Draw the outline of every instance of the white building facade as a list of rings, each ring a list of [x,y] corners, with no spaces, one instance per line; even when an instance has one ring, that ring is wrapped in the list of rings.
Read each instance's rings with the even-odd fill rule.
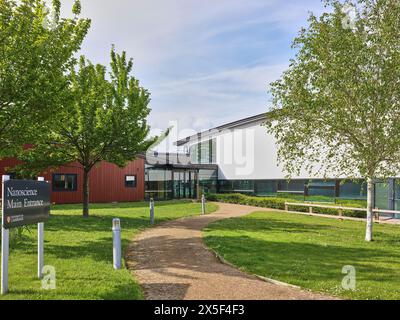
[[[192,164],[213,164],[218,166],[218,192],[239,192],[262,196],[271,196],[280,193],[298,194],[307,196],[316,195],[354,199],[364,199],[366,195],[366,187],[363,181],[346,181],[342,178],[330,177],[330,179],[324,179],[316,176],[312,177],[305,171],[298,176],[291,176],[289,181],[284,169],[279,164],[277,158],[277,151],[274,137],[268,134],[264,124],[267,114],[262,114],[232,122],[188,137],[175,142],[177,146],[182,148],[189,157]]]
[[[240,193],[257,196],[282,196],[286,194],[295,195],[305,200],[311,197],[323,197],[347,199],[366,199],[366,185],[363,179],[351,180],[340,177],[330,177],[326,179],[303,172],[298,176],[293,176],[289,179],[277,160],[277,150],[274,137],[268,134],[264,124],[267,114],[261,114],[233,122],[192,135],[180,140],[175,143],[181,152],[170,154],[160,154],[156,152],[146,155],[145,184],[146,196],[158,199],[189,198],[196,198],[202,193]],[[389,181],[375,182],[375,206],[381,209],[400,210],[400,184],[395,183],[396,179],[389,179]]]

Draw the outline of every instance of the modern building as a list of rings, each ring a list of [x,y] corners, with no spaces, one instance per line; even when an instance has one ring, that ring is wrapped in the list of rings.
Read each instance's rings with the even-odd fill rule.
[[[305,173],[287,180],[284,172],[277,162],[277,155],[274,137],[268,135],[263,123],[267,114],[261,114],[210,129],[180,140],[175,143],[179,152],[175,153],[162,153],[154,151],[138,156],[137,160],[131,162],[124,168],[119,168],[115,165],[103,162],[93,169],[90,175],[90,202],[111,202],[138,201],[151,198],[159,200],[190,198],[197,198],[203,192],[213,192],[226,193],[235,192],[258,196],[274,196],[278,194],[293,194],[305,196],[326,196],[334,198],[355,199],[366,199],[366,184],[362,179],[350,181],[342,178],[331,177],[327,180],[320,177],[310,177]],[[82,171],[78,164],[70,164],[53,171],[49,171],[42,174],[52,185],[52,202],[57,203],[77,203],[82,201]],[[375,190],[375,206],[379,208],[400,210],[400,187],[394,178],[388,181],[377,182]],[[5,159],[0,161],[0,174],[13,174],[12,168],[19,162],[14,159]]]
[[[243,119],[214,128],[185,138],[175,143],[186,152],[192,164],[201,164],[218,165],[218,181],[217,188],[218,192],[237,192],[259,196],[272,196],[280,193],[285,194],[317,195],[341,198],[356,199],[366,199],[366,186],[363,180],[355,181],[344,181],[344,179],[315,177],[310,178],[306,172],[287,180],[285,173],[277,161],[277,152],[274,137],[268,134],[263,124],[266,118],[266,114],[262,114]]]
[[[218,167],[216,191],[220,193],[235,192],[259,196],[274,196],[278,194],[296,194],[306,196],[326,196],[331,198],[354,199],[366,199],[367,191],[364,179],[353,180],[345,179],[345,177],[309,177],[308,173],[303,172],[298,176],[294,176],[288,181],[282,168],[277,162],[277,152],[274,137],[268,134],[263,124],[268,114],[264,113],[230,123],[187,137],[176,142],[177,146],[181,148],[190,160],[191,164],[214,165]],[[400,185],[394,177],[388,181],[376,181],[375,186],[375,207],[382,209],[395,210],[400,210]]]

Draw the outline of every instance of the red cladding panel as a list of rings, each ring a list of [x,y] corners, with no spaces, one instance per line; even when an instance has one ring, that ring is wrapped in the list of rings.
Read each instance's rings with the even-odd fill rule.
[[[89,198],[91,203],[122,202],[140,201],[144,199],[144,159],[139,158],[136,160],[129,162],[127,166],[122,168],[107,162],[101,162],[91,170],[89,177]],[[43,175],[46,181],[51,181],[54,173],[71,174],[77,174],[78,183],[76,191],[52,191],[51,199],[53,203],[82,203],[83,176],[81,167],[77,162],[70,165],[61,167],[56,170],[44,172]],[[5,174],[7,166],[11,168],[19,163],[16,159],[4,159],[0,161],[0,174]],[[136,175],[136,187],[133,188],[125,186],[125,175]],[[10,168],[7,172],[13,172]]]

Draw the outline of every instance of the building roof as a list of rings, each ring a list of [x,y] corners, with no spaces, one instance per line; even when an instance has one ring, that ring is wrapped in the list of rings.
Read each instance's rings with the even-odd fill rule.
[[[227,130],[231,129],[248,124],[259,122],[266,119],[266,113],[262,113],[257,115],[242,119],[222,125],[202,132],[196,134],[177,141],[177,142],[173,143],[178,146],[182,146],[191,141],[195,141],[199,140],[199,139],[212,134],[216,132],[220,132],[223,130]]]

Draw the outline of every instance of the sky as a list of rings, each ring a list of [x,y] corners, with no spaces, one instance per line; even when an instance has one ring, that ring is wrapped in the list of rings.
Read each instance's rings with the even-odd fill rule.
[[[115,45],[117,51],[125,50],[128,56],[134,59],[134,75],[151,94],[151,113],[148,120],[155,134],[175,123],[176,135],[180,138],[195,131],[202,131],[225,123],[265,112],[271,104],[268,88],[269,83],[278,79],[295,53],[291,48],[291,44],[301,27],[307,26],[309,11],[319,15],[325,8],[320,0],[125,0],[82,0],[82,16],[92,19],[91,28],[82,46],[81,53],[95,63],[108,64],[111,45]],[[63,15],[69,15],[73,0],[63,0]]]

